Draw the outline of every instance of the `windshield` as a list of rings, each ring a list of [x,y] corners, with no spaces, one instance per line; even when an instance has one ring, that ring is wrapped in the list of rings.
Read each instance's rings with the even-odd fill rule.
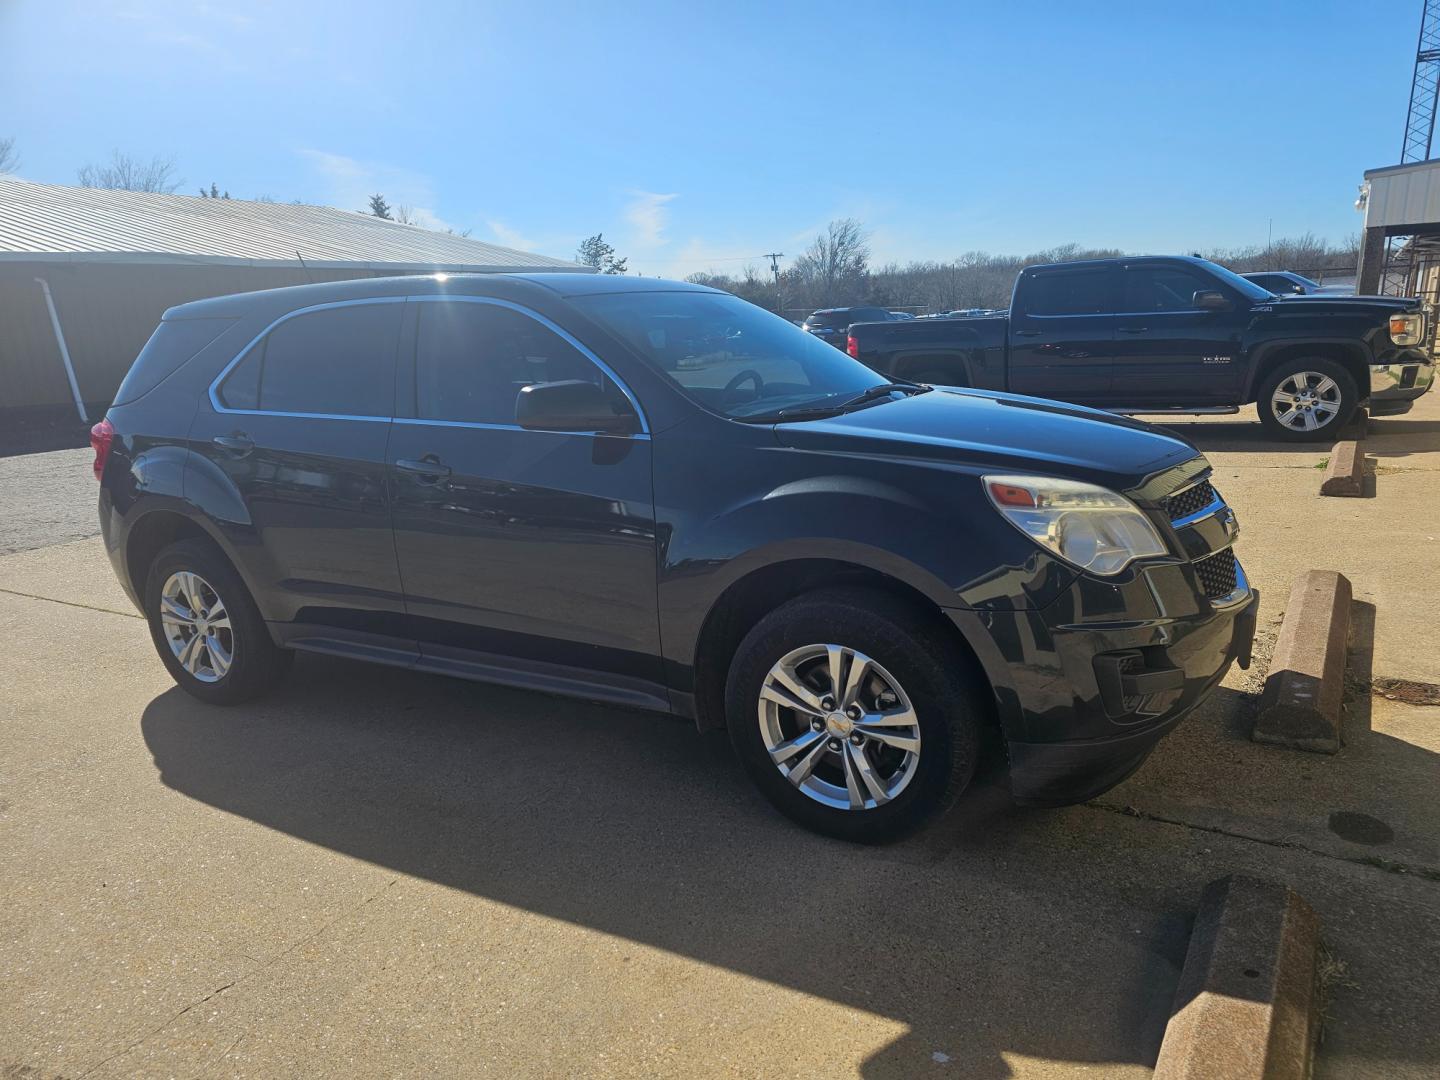
[[[887,381],[838,349],[765,310],[729,294],[698,292],[628,292],[575,297],[572,301],[591,318],[632,347],[638,355],[704,408],[735,419],[756,420],[788,409],[835,406]]]
[[[1248,299],[1258,301],[1273,299],[1275,294],[1252,281],[1212,262],[1201,260],[1203,266]]]

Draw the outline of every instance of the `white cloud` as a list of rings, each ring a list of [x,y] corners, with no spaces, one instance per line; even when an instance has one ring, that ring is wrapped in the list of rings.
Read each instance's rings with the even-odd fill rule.
[[[487,221],[487,225],[497,242],[504,246],[521,250],[534,250],[536,246],[535,242],[525,234],[501,221],[492,219]]]
[[[668,203],[679,197],[677,193],[664,194],[633,190],[631,199],[624,211],[624,217],[632,230],[630,241],[632,246],[644,248],[660,248],[667,242],[664,233],[669,217]]]
[[[391,208],[405,207],[413,223],[427,229],[442,230],[452,227],[434,211],[435,197],[431,181],[423,174],[382,162],[369,162],[327,151],[304,148],[297,151],[315,173],[324,192],[322,199],[339,209],[364,212],[372,194],[381,193]]]

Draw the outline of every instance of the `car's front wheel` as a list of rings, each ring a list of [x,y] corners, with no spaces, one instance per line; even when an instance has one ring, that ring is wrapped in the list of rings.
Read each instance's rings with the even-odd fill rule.
[[[229,562],[209,543],[191,538],[171,545],[159,553],[148,573],[144,595],[145,610],[155,648],[178,685],[196,698],[214,704],[236,704],[253,699],[273,686],[287,671],[294,654],[275,645],[247,589]]]
[[[968,785],[975,770],[986,709],[972,665],[931,618],[882,592],[846,587],[808,594],[782,605],[753,628],[738,648],[727,683],[727,720],[733,744],[750,777],[777,808],[810,829],[852,841],[881,842],[911,830],[946,809]]]
[[[1357,390],[1354,380],[1346,370],[1335,362],[1321,358],[1306,358],[1284,363],[1263,380],[1257,392],[1257,407],[1261,421],[1272,434],[1288,441],[1305,441],[1332,438],[1354,411],[1357,401]]]

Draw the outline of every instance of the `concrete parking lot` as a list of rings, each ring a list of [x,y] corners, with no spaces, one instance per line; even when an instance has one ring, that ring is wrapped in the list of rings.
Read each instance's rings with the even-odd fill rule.
[[[1440,683],[1429,642],[1440,591],[1427,569],[1440,531],[1440,400],[1433,395],[1409,417],[1372,422],[1373,498],[1318,499],[1322,447],[1277,448],[1237,421],[1175,425],[1205,449],[1242,523],[1242,559],[1263,592],[1261,665],[1228,681],[1129,781],[1092,804],[1055,811],[1017,810],[990,784],[933,830],[890,848],[858,848],[812,836],[776,817],[751,790],[723,742],[661,717],[304,655],[278,695],[240,710],[207,707],[174,690],[105,561],[95,530],[88,450],[1,459],[0,464],[0,1077],[478,1074],[500,1076],[1147,1076],[1156,1057],[1201,886],[1231,871],[1278,877],[1317,908],[1334,961],[1319,1074],[1326,1077],[1426,1077],[1440,1072],[1440,710],[1383,699],[1363,683],[1368,673]],[[1295,571],[1315,565],[1350,574],[1359,606],[1347,748],[1333,758],[1253,745],[1246,736],[1264,656]]]

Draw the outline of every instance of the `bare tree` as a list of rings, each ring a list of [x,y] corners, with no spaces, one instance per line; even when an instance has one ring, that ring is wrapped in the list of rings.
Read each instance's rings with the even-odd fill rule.
[[[0,174],[13,173],[19,168],[20,160],[18,153],[15,149],[15,141],[13,137],[0,138]]]
[[[800,294],[817,306],[832,306],[857,302],[865,294],[870,251],[867,233],[856,219],[847,218],[830,221],[825,232],[815,239],[802,255],[795,260],[790,275]]]
[[[419,226],[420,222],[413,207],[403,204],[393,207],[393,220],[401,224]]]
[[[86,164],[77,171],[78,182],[82,187],[166,194],[174,193],[184,181],[175,177],[175,162],[173,157],[154,156],[146,162],[114,149],[107,164]]]

